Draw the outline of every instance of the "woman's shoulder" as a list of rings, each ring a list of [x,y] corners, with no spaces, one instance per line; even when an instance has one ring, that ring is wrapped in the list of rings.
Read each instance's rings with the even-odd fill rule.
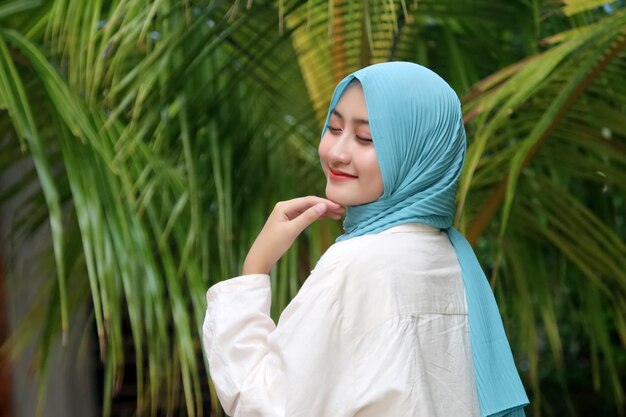
[[[465,314],[466,310],[460,266],[445,231],[426,229],[409,225],[380,233],[365,235],[337,242],[328,249],[316,267],[317,272],[327,278],[332,277],[328,284],[333,286],[333,292],[346,315],[344,325],[355,330],[365,326],[369,327],[395,316],[406,314],[435,313],[446,314]]]
[[[331,267],[339,264],[349,265],[354,272],[371,270],[372,267],[388,268],[394,264],[424,260],[433,260],[433,254],[437,259],[442,260],[442,255],[450,254],[453,250],[445,232],[437,228],[420,223],[404,223],[376,233],[363,235],[336,242],[327,249],[318,262],[319,267]]]

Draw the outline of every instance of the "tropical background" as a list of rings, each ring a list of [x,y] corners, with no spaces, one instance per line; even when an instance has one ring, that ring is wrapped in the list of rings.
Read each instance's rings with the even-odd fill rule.
[[[531,400],[529,416],[624,416],[626,397],[626,2],[587,0],[247,0],[4,0],[0,4],[0,194],[6,238],[0,243],[2,261],[0,314],[11,306],[15,284],[36,289],[18,325],[0,324],[1,359],[8,368],[30,346],[34,353],[28,369],[36,375],[40,404],[55,380],[50,377],[51,355],[57,345],[70,352],[72,327],[80,326],[79,348],[94,342],[98,415],[223,415],[205,367],[199,336],[205,309],[205,292],[212,283],[239,275],[243,259],[275,202],[304,195],[322,195],[325,182],[316,153],[324,115],[335,84],[349,72],[380,61],[405,60],[428,66],[446,79],[462,98],[468,138],[467,161],[459,188],[456,225],[474,246],[497,297],[519,369]],[[323,252],[341,232],[340,222],[325,220],[309,227],[272,271],[273,317],[277,318]],[[21,276],[13,260],[27,252],[36,280]],[[124,395],[133,399],[124,414],[114,405]],[[0,389],[6,409],[12,394]],[[34,237],[41,245],[36,252],[30,245]]]

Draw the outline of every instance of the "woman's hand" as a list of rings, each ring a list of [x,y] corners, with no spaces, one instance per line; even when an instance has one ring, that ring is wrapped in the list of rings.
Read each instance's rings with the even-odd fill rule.
[[[328,217],[339,220],[345,209],[341,205],[330,200],[315,196],[308,196],[285,201],[278,202],[269,217],[263,228],[250,249],[244,262],[242,275],[255,274],[268,274],[281,256],[286,252],[303,230],[315,221],[324,217]]]

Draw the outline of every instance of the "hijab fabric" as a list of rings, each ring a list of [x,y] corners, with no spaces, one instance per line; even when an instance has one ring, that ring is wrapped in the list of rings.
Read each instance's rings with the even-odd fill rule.
[[[384,192],[377,200],[365,204],[347,207],[343,234],[335,240],[340,241],[367,234],[380,232],[397,225],[410,222],[420,222],[443,230],[447,233],[460,264],[466,292],[475,378],[482,417],[524,416],[523,406],[529,403],[514,362],[493,292],[471,246],[462,234],[452,226],[455,210],[456,192],[466,153],[466,137],[459,98],[454,91],[439,75],[424,67],[410,62],[386,62],[365,67],[345,77],[335,88],[322,134],[322,139],[332,112],[348,84],[355,79],[361,83],[367,107],[370,129],[383,180]]]

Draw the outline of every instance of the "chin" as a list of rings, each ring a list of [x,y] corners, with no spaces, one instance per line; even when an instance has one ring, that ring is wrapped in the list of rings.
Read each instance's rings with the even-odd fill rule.
[[[358,199],[346,197],[344,193],[337,193],[336,190],[331,190],[327,187],[325,192],[326,198],[345,207],[349,206],[353,206],[360,205],[366,203]]]
[[[343,206],[352,205],[351,202],[348,201],[340,195],[338,195],[326,187],[325,194],[327,199],[339,204]]]

